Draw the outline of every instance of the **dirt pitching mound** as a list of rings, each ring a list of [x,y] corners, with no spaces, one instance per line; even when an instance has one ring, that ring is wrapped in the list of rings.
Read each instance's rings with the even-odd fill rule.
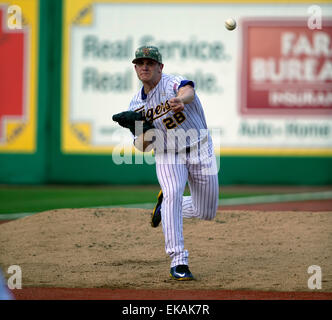
[[[196,219],[184,219],[184,228],[185,248],[189,250],[190,267],[197,280],[190,282],[177,282],[169,279],[169,271],[170,261],[164,251],[164,239],[161,226],[154,229],[149,226],[150,211],[138,209],[111,208],[113,209],[63,209],[44,212],[0,225],[0,265],[5,272],[10,265],[19,265],[22,269],[22,287],[110,288],[161,289],[230,289],[280,291],[313,291],[308,288],[308,279],[313,275],[308,273],[308,267],[312,265],[320,265],[322,272],[322,291],[332,292],[332,212],[290,212],[218,211],[216,218],[212,221],[203,221]]]

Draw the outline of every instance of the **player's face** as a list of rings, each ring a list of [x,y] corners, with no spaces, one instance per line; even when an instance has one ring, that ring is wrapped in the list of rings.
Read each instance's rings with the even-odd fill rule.
[[[153,60],[149,59],[141,59],[135,64],[135,68],[138,78],[144,83],[155,83],[159,81],[161,77],[163,66],[163,64],[159,64],[159,63]]]

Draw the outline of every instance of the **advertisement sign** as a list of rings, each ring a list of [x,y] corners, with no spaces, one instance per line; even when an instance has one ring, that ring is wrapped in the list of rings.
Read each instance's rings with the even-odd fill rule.
[[[321,29],[312,30],[307,25],[309,4],[257,4],[243,3],[239,4],[192,2],[178,4],[173,2],[144,3],[134,2],[124,3],[110,0],[92,1],[64,0],[63,35],[62,104],[61,147],[62,153],[73,153],[110,154],[115,146],[122,145],[129,150],[133,150],[131,134],[112,121],[112,115],[127,110],[131,99],[139,89],[140,85],[131,62],[136,48],[142,45],[156,45],[162,53],[165,73],[181,75],[195,82],[196,91],[202,103],[208,126],[213,136],[216,154],[225,155],[311,155],[332,156],[331,81],[331,32],[332,10],[330,5],[320,5],[324,14]],[[231,17],[237,21],[237,28],[231,32],[225,28],[224,21]]]
[[[260,114],[265,115],[269,114],[328,115],[332,114],[332,29],[332,21],[323,21],[324,30],[309,29],[304,19],[272,19],[268,20],[252,19],[243,22],[242,54],[244,75],[242,80],[241,97],[241,110],[243,114]]]
[[[19,153],[31,153],[35,151],[36,145],[36,93],[37,53],[38,1],[25,1],[21,0],[12,4],[8,2],[0,2],[0,101],[0,152],[6,153],[10,152]]]

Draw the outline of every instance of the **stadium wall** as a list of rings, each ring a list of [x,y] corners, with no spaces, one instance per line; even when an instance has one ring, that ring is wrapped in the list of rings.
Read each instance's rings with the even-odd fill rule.
[[[28,88],[25,93],[27,102],[24,107],[15,106],[16,117],[12,117],[11,111],[0,113],[1,132],[0,141],[0,184],[86,183],[97,184],[150,184],[157,183],[155,167],[146,163],[135,164],[135,158],[130,154],[126,163],[119,165],[115,164],[112,157],[114,142],[107,144],[107,137],[94,138],[93,129],[101,123],[97,111],[92,116],[95,122],[87,124],[80,120],[82,116],[67,118],[68,114],[76,114],[81,102],[82,109],[87,108],[82,101],[73,99],[70,94],[76,71],[81,72],[84,65],[75,62],[75,35],[94,25],[93,20],[97,2],[103,4],[116,4],[120,8],[120,2],[108,1],[56,1],[48,0],[32,1],[22,0],[14,2],[21,7],[26,23],[22,27],[27,28],[29,45],[25,47],[26,52],[24,59],[29,71],[22,80]],[[237,133],[246,123],[258,129],[256,121],[270,121],[267,125],[273,127],[275,118],[282,119],[287,118],[285,126],[292,122],[297,123],[317,120],[317,126],[324,124],[325,140],[318,138],[316,146],[314,136],[309,142],[305,139],[298,139],[289,145],[286,137],[274,144],[275,137],[262,136],[262,141],[232,134],[221,136],[221,144],[217,143],[216,154],[220,162],[219,178],[221,184],[279,184],[302,185],[324,185],[332,183],[332,133],[331,104],[324,110],[325,114],[308,116],[298,112],[289,117],[281,109],[274,119],[269,115],[242,114],[238,107],[234,106],[235,111],[219,111],[215,101],[224,100],[232,106],[232,97],[227,93],[211,93],[207,87],[201,94],[207,103],[207,120],[211,119],[213,129],[221,127],[225,133],[228,129],[224,122],[213,122],[216,114],[223,118],[233,112],[227,122],[233,123]],[[110,93],[106,98],[97,94],[92,96],[95,106],[99,103],[110,105],[109,110],[100,117],[109,119],[112,135],[110,139],[117,135],[122,137],[122,133],[114,133],[115,127],[111,122],[111,115],[124,110],[132,93],[128,91],[121,95],[115,92]],[[5,17],[5,8],[13,2],[0,0],[0,7]],[[182,62],[179,57],[174,63],[171,67],[175,69]],[[224,92],[233,90],[221,80]],[[195,81],[207,86],[209,81],[204,82],[198,77]],[[119,61],[119,65],[130,64],[130,60]],[[220,1],[216,3],[224,5],[229,9],[229,4]],[[78,88],[74,89],[78,96],[82,95]],[[175,5],[172,1],[165,1],[166,4]],[[141,2],[133,1],[133,5],[137,6]],[[295,5],[306,3],[294,1]],[[0,84],[7,81],[2,77]],[[125,152],[130,146],[124,145]],[[212,60],[210,68],[215,68]],[[0,97],[0,104],[4,99]],[[211,70],[210,77],[214,76]]]

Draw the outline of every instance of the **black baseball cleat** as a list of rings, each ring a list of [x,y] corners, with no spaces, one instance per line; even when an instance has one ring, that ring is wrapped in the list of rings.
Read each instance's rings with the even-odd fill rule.
[[[156,227],[158,226],[161,221],[161,206],[163,198],[163,194],[161,189],[160,191],[157,198],[158,200],[156,205],[152,213],[151,218],[151,226],[155,228]]]
[[[170,277],[175,280],[184,281],[194,280],[194,278],[187,265],[178,265],[176,266],[171,268],[170,271]]]

